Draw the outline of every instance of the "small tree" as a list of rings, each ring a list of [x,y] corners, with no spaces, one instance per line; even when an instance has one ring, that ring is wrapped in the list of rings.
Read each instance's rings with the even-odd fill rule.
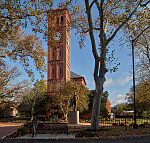
[[[100,110],[100,116],[103,118],[109,117],[108,116],[109,113],[106,107],[106,103],[108,100],[108,95],[109,95],[107,91],[106,91],[102,94],[102,98]]]
[[[67,81],[69,82],[62,82],[57,84],[57,89],[55,91],[56,97],[55,95],[53,99],[56,107],[57,106],[59,107],[61,112],[63,113],[65,120],[67,120],[67,116],[68,112],[72,110],[71,107],[72,109],[71,105],[71,101],[73,98],[74,93],[76,92],[76,93],[79,97],[78,104],[78,108],[82,113],[82,111],[87,109],[88,107],[87,99],[88,99],[87,95],[88,93],[88,89],[85,87],[77,84],[71,81]]]
[[[38,79],[35,83],[33,88],[31,89],[30,90],[23,98],[23,101],[18,108],[20,112],[25,113],[31,117],[31,121],[32,120],[34,113],[38,113],[38,111],[39,109],[35,107],[41,106],[40,105],[40,103],[44,100],[45,96],[44,97],[46,90],[46,81],[44,80],[38,81]]]
[[[150,77],[148,80],[139,82],[135,87],[136,89],[136,110],[138,114],[138,115],[142,116],[140,115],[144,116],[142,115],[146,116],[146,112],[148,117],[149,116],[150,110],[150,87],[149,89],[150,85]],[[133,108],[134,97],[133,99],[133,89],[132,87],[127,95],[129,103],[130,104],[131,104]]]

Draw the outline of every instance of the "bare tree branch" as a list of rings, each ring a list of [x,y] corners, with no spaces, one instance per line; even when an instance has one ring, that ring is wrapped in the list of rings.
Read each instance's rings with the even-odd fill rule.
[[[142,8],[141,3],[141,1],[140,1],[137,6],[132,12],[122,23],[114,32],[111,37],[108,38],[106,42],[106,45],[110,44],[109,43],[115,36],[122,27],[128,22],[135,13],[141,6]]]
[[[89,9],[90,11],[93,5],[97,0],[93,0],[89,7]]]
[[[141,6],[147,6],[150,2],[150,0],[144,4],[141,4]]]
[[[134,44],[138,39],[146,30],[150,28],[150,26],[146,27],[137,37],[134,38],[136,39],[133,39]]]

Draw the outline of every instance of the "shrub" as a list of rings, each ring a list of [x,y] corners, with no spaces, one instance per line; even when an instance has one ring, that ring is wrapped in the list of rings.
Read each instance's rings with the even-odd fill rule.
[[[123,120],[120,120],[119,122],[119,126],[124,126],[125,125]]]
[[[28,128],[29,127],[22,127],[20,128],[19,129],[18,127],[17,132],[23,134],[27,132]]]
[[[49,121],[56,122],[58,122],[59,118],[58,119],[58,115],[51,115]]]
[[[116,123],[112,123],[113,126],[118,126],[118,124]]]
[[[18,117],[21,117],[21,113],[16,113],[17,118]]]
[[[42,121],[46,121],[46,116],[44,115],[39,115],[38,118],[38,120]]]

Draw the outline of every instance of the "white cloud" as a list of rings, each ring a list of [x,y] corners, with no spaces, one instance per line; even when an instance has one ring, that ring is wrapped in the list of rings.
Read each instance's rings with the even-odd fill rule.
[[[111,100],[111,103],[114,105],[126,102],[125,97],[127,96],[125,95],[120,94],[118,95],[114,98]]]
[[[104,83],[104,87],[106,87],[114,85],[114,83],[112,79],[113,78],[109,78],[105,80],[107,81]]]
[[[112,90],[114,91],[110,91],[110,94],[122,93],[124,91],[122,90]]]
[[[114,81],[114,80],[111,79],[113,78],[106,78],[106,82],[104,83],[104,87],[117,86],[122,86],[129,82],[132,78],[133,77],[127,76],[126,77],[122,77]],[[120,93],[117,91],[112,91],[112,93]]]
[[[132,79],[133,78],[128,76],[124,78],[120,78],[118,81],[118,83],[121,87],[122,86],[124,85]]]

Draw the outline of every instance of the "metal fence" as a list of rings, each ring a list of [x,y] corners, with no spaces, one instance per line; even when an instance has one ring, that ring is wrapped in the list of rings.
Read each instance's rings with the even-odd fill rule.
[[[108,128],[115,128],[126,129],[126,130],[131,128],[132,130],[134,123],[134,119],[132,115],[116,115],[112,117],[102,118],[100,118],[100,127],[101,129]],[[136,121],[138,125],[138,127],[145,128],[150,128],[150,117],[148,118],[141,117],[137,117]]]

